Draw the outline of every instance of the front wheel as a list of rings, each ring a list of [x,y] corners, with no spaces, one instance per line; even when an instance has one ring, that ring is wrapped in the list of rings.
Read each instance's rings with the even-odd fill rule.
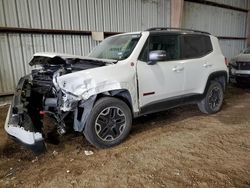
[[[210,114],[217,113],[221,108],[223,101],[224,96],[223,89],[221,85],[218,81],[211,81],[211,82],[207,91],[204,98],[198,103],[198,106],[201,112],[208,114]]]
[[[111,97],[103,97],[96,102],[88,119],[84,130],[84,134],[86,138],[90,143],[99,148],[106,148],[111,147],[120,143],[127,137],[131,128],[132,122],[132,116],[131,111],[127,104],[121,100]]]

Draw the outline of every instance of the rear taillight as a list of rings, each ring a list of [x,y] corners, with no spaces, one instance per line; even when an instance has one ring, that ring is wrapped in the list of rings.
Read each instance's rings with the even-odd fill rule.
[[[228,61],[226,57],[225,58],[225,65],[228,66]]]

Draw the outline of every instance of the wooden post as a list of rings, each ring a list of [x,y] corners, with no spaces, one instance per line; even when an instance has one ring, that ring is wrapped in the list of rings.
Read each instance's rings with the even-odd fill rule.
[[[183,12],[184,0],[171,0],[171,27],[177,27],[177,28],[181,27],[182,19]]]

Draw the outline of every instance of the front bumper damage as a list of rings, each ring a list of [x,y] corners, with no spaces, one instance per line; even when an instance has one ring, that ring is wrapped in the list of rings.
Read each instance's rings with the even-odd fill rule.
[[[35,153],[40,154],[46,150],[45,143],[46,136],[43,130],[43,124],[40,115],[42,114],[42,117],[45,113],[51,116],[56,122],[58,135],[62,135],[66,132],[60,130],[65,129],[64,119],[70,112],[74,112],[74,118],[73,127],[75,131],[79,132],[83,132],[85,124],[94,104],[95,99],[96,101],[97,92],[104,91],[100,89],[107,89],[103,85],[93,84],[86,88],[86,92],[82,92],[89,95],[91,95],[84,99],[70,94],[65,91],[61,91],[60,87],[58,87],[58,94],[56,98],[46,98],[37,96],[35,93],[32,93],[32,89],[34,90],[32,83],[32,76],[28,75],[20,79],[15,92],[11,106],[9,108],[7,117],[5,123],[5,130],[10,137],[33,151]],[[110,82],[111,84],[106,84],[106,86],[112,86],[113,83],[116,87],[117,82]],[[57,109],[57,111],[50,111],[51,106],[53,109]],[[71,87],[79,82],[74,82],[74,85],[71,81]],[[113,91],[110,95],[117,94]],[[82,89],[79,84],[78,89]]]
[[[233,67],[230,67],[229,71],[230,79],[231,82],[236,83],[236,80],[242,80],[240,81],[250,82],[250,70],[238,70]]]
[[[12,106],[10,106],[8,112],[7,117],[5,123],[5,127],[4,125],[5,130],[12,139],[20,143],[30,149],[36,153],[40,153],[44,151],[46,149],[43,137],[41,133],[39,132],[32,132],[24,129],[15,119],[19,119],[18,118],[14,116],[17,116],[11,113],[12,109]]]
[[[10,105],[6,119],[4,128],[8,135],[14,140],[22,144],[36,153],[40,153],[44,151],[45,151],[45,146],[43,137],[41,132],[38,131],[33,124],[27,112],[27,110],[25,106],[25,101],[21,98],[25,97],[23,96],[27,97],[31,94],[26,91],[24,91],[23,88],[25,83],[29,82],[30,78],[30,74],[20,79],[15,93],[13,99],[12,104]]]

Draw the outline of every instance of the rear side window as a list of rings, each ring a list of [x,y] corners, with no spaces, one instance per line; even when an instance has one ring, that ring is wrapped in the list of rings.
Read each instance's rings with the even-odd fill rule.
[[[182,36],[181,49],[181,59],[199,58],[208,54],[212,51],[212,45],[209,36],[201,35],[191,35],[187,34]]]

